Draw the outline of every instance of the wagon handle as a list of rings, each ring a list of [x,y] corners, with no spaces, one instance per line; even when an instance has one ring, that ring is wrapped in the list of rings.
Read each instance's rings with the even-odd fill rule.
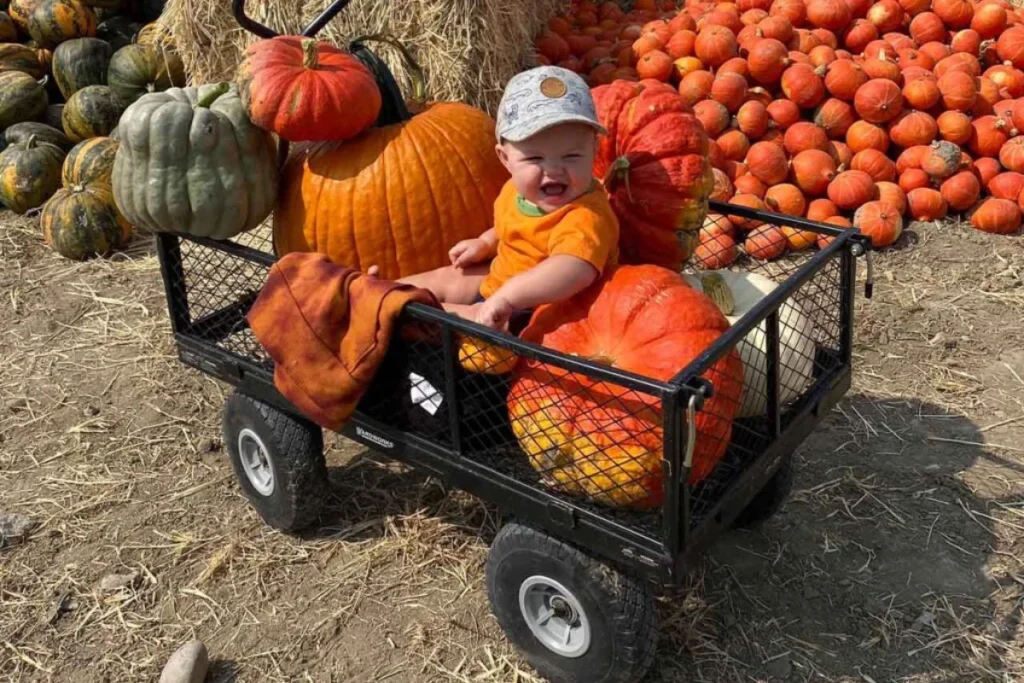
[[[259,37],[269,39],[279,36],[279,33],[250,18],[245,12],[245,0],[233,0],[232,7],[233,16],[242,28]],[[349,4],[350,0],[336,0],[331,4],[303,30],[301,35],[308,37],[313,37],[328,23]]]

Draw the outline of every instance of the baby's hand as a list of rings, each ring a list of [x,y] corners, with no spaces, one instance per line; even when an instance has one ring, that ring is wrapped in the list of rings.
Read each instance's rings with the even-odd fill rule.
[[[479,238],[463,240],[458,243],[449,251],[449,255],[452,265],[458,268],[462,268],[480,263],[490,257],[491,253],[490,245],[484,240]]]
[[[497,329],[504,329],[511,315],[516,310],[504,297],[495,295],[488,299],[478,306],[476,322],[485,326]]]

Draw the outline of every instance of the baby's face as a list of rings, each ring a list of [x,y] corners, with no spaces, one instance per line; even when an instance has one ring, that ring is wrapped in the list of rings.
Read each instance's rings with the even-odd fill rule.
[[[510,173],[514,185],[521,196],[548,212],[552,211],[576,199],[589,189],[592,179],[592,169],[596,146],[596,131],[586,124],[568,123],[551,127],[521,142],[503,142],[497,145],[498,156]]]

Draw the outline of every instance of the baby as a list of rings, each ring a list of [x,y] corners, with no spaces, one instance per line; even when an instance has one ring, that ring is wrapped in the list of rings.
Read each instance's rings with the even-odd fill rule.
[[[448,310],[492,328],[505,328],[512,313],[568,298],[586,288],[618,260],[619,225],[602,186],[591,176],[598,134],[606,132],[599,122],[588,85],[578,74],[562,68],[546,65],[518,74],[508,82],[498,109],[496,152],[511,176],[495,203],[494,226],[476,238],[461,241],[450,250],[451,265],[400,280],[430,290]]]

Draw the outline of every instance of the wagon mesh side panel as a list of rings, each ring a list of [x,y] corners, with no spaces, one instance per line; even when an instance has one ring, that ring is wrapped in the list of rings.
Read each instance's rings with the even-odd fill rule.
[[[843,289],[841,251],[837,251],[775,310],[778,350],[777,366],[779,430],[783,431],[817,387],[828,382],[843,366],[841,350]],[[696,420],[699,426],[715,423],[714,417],[733,422],[728,436],[715,435],[705,427],[698,435],[694,453],[720,455],[721,459],[709,476],[694,485],[691,491],[689,515],[691,527],[698,526],[732,483],[776,438],[775,428],[768,416],[770,383],[768,377],[769,317],[748,333],[732,350],[741,360],[742,374],[733,374],[731,380],[744,384],[738,399],[721,396],[707,402]],[[819,252],[813,249],[791,253],[777,262],[745,258],[722,270],[760,275],[779,285],[795,273]],[[684,272],[693,284],[701,272],[712,272],[707,267],[718,256],[728,256],[731,240],[707,241],[704,250],[693,257]],[[738,230],[738,240],[742,241],[748,233]],[[727,222],[728,217],[719,217],[711,222]]]
[[[263,366],[272,367],[272,362],[248,327],[245,315],[266,281],[269,270],[267,266],[203,244],[185,239],[179,241],[182,260],[181,280],[187,295],[189,317],[192,324],[190,334],[208,341],[223,350]],[[230,242],[272,255],[272,232],[269,225],[262,225],[254,230],[234,237]]]

